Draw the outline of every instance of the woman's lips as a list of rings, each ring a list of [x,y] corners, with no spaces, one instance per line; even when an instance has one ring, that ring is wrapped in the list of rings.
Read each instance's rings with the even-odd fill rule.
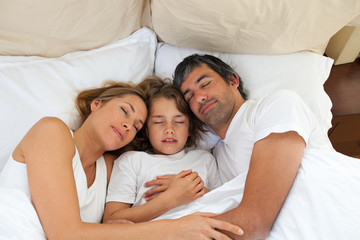
[[[112,127],[112,128],[114,131],[118,136],[122,141],[124,138],[124,137],[120,130],[117,128],[113,126]]]

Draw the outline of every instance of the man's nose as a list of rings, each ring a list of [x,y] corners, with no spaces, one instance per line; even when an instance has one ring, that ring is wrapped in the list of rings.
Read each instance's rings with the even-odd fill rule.
[[[195,94],[195,97],[196,101],[200,103],[205,101],[207,98],[207,97],[204,93],[200,92],[199,92]]]

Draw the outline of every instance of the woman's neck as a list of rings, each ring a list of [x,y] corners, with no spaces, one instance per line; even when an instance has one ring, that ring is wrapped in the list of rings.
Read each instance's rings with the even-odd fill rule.
[[[87,126],[82,125],[81,127],[74,132],[74,142],[76,146],[79,153],[80,159],[84,168],[86,168],[90,166],[95,164],[96,160],[100,158],[104,153],[104,149],[103,149],[97,144],[95,144],[97,141],[91,133],[86,127]]]

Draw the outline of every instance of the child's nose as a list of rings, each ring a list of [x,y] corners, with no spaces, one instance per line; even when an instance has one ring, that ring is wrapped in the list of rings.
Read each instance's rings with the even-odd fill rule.
[[[168,134],[173,134],[174,133],[173,126],[172,128],[171,124],[169,124],[166,126],[165,133]]]

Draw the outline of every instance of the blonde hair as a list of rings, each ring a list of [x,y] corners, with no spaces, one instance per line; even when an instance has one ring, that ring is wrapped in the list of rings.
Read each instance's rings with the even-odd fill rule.
[[[80,114],[82,122],[84,122],[91,113],[91,103],[95,100],[100,100],[103,104],[115,98],[123,96],[129,94],[135,95],[142,99],[143,102],[146,103],[145,101],[144,92],[134,84],[129,82],[128,83],[122,82],[108,81],[104,83],[102,87],[85,90],[79,93],[75,101],[76,107]]]

